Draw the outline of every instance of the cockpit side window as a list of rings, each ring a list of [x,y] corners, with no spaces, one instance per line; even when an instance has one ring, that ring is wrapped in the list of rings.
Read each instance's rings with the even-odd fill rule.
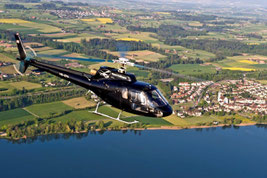
[[[148,91],[147,93],[150,103],[151,104],[155,106],[163,106],[168,104],[167,100],[164,97],[160,92],[159,90],[150,90],[152,91]]]
[[[122,91],[122,98],[124,99],[128,99],[128,89],[126,88],[125,87]]]
[[[145,95],[144,92],[140,92],[138,96],[139,98],[139,100],[143,106],[144,105],[146,104],[146,100],[147,100]]]
[[[130,90],[129,93],[129,97],[132,102],[137,102],[141,104],[141,105],[145,105],[146,103],[147,98],[146,97],[144,93],[145,92],[142,92],[134,90]]]
[[[132,90],[130,91],[129,92],[129,97],[132,102],[136,102],[138,98],[137,95],[137,91],[133,90]]]

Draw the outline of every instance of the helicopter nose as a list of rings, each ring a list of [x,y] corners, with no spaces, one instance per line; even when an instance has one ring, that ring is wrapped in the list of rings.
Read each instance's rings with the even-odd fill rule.
[[[163,118],[164,117],[171,115],[173,112],[173,111],[170,105],[168,105],[158,108],[163,114]]]

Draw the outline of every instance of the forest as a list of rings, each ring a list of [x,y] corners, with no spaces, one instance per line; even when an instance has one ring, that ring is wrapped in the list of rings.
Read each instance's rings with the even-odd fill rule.
[[[197,40],[189,39],[166,39],[164,42],[165,44],[175,46],[173,45],[178,45],[191,49],[196,49],[203,50],[216,54],[222,54],[226,56],[232,56],[239,55],[242,53],[248,53],[262,55],[267,55],[267,44],[251,45],[245,44],[238,41],[217,40],[213,40],[201,39]]]
[[[205,31],[200,31],[184,29],[183,27],[175,25],[160,25],[159,28],[148,27],[134,26],[127,26],[127,29],[131,31],[151,32],[156,33],[157,33],[159,39],[165,38],[170,39],[168,38],[182,37],[193,36],[197,36],[206,35],[207,32]]]

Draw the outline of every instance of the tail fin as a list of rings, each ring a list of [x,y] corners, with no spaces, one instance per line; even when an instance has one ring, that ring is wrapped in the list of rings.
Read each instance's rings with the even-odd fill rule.
[[[25,72],[27,69],[29,65],[28,63],[26,51],[19,35],[19,33],[16,33],[15,36],[16,42],[18,49],[20,57],[21,58],[18,58],[16,59],[20,61],[18,65],[16,66],[17,70],[21,73],[25,73]]]

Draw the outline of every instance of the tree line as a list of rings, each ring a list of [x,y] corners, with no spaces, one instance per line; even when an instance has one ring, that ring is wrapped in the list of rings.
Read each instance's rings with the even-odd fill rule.
[[[207,32],[205,31],[187,30],[180,26],[174,25],[161,25],[157,28],[150,27],[132,26],[127,26],[127,29],[131,31],[151,32],[156,33],[158,36],[158,38],[169,38],[182,37],[193,36],[197,36],[206,35]]]
[[[28,95],[20,95],[16,97],[4,97],[0,98],[0,111],[5,111],[13,109],[25,107],[34,104],[46,103],[53,102],[63,100],[75,97],[79,97],[85,95],[86,91],[87,90],[81,89],[77,89],[75,90],[62,90],[54,92],[44,93]]]
[[[15,4],[5,4],[4,7],[6,9],[27,9],[23,6],[25,5]]]
[[[121,126],[116,126],[110,127],[110,123],[104,123],[104,121],[100,120],[96,122],[90,123],[89,123],[85,121],[77,121],[73,119],[70,120],[66,122],[54,122],[48,119],[36,118],[34,120],[26,121],[24,121],[18,124],[12,125],[5,125],[0,128],[0,130],[6,133],[7,134],[6,138],[16,139],[32,137],[36,137],[36,136],[52,134],[65,133],[86,133],[90,131],[103,131],[108,129],[113,130],[119,130],[123,128],[133,129],[136,128],[145,128],[145,125],[139,122],[139,123],[128,125],[130,124],[125,124]]]
[[[197,40],[191,39],[166,39],[164,42],[165,44],[173,46],[175,45],[179,45],[190,49],[197,49],[207,51],[216,54],[222,54],[226,56],[231,56],[240,55],[240,53],[249,53],[263,55],[267,55],[267,44],[254,45],[250,45],[242,43],[238,41],[216,40],[201,39]]]
[[[70,42],[71,43],[66,43],[55,41],[51,38],[38,36],[37,37],[22,35],[22,38],[27,41],[34,42],[38,42],[50,47],[57,49],[63,49],[70,52],[81,53],[85,54],[89,56],[92,56],[104,59],[115,59],[119,58],[102,50],[106,49],[112,51],[130,51],[145,50],[149,50],[167,56],[167,59],[160,60],[159,62],[152,62],[148,65],[151,67],[166,68],[173,64],[189,64],[187,63],[196,64],[194,63],[200,64],[204,62],[198,58],[197,59],[189,58],[185,60],[181,58],[178,54],[173,54],[165,53],[165,50],[160,48],[154,47],[150,44],[140,41],[139,42],[133,41],[119,41],[111,39],[97,39],[99,38],[89,40],[83,39],[81,40],[81,44]],[[1,30],[0,33],[0,37],[9,40],[14,40],[14,33],[9,31],[5,31]]]

